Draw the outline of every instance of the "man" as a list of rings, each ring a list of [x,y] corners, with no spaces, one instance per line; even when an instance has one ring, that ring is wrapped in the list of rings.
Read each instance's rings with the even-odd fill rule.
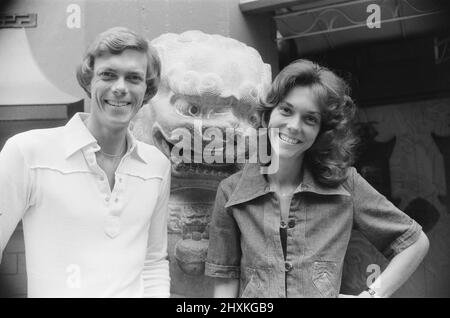
[[[125,28],[112,28],[99,35],[88,50],[77,72],[78,81],[90,98],[90,114],[78,113],[63,127],[31,131],[19,134],[9,139],[0,154],[0,252],[4,249],[18,222],[22,219],[26,253],[29,297],[137,297],[144,296],[169,297],[169,273],[167,257],[167,209],[170,187],[170,163],[157,148],[137,141],[128,130],[129,123],[144,103],[155,95],[160,78],[160,61],[155,51],[144,38]]]

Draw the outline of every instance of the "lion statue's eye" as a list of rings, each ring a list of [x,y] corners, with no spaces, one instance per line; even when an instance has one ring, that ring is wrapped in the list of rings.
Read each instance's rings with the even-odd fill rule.
[[[198,106],[194,105],[189,105],[188,110],[189,114],[193,116],[197,116],[200,112],[200,110]]]
[[[248,117],[248,121],[252,126],[256,127],[259,123],[259,119],[258,115],[254,114],[253,114]]]
[[[174,104],[174,106],[176,110],[180,115],[192,117],[199,117],[201,114],[201,109],[198,105],[192,104],[185,100],[181,99],[177,99]]]

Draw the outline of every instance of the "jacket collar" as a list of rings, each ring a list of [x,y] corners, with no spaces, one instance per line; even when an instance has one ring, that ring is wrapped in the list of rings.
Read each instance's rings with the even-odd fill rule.
[[[228,207],[249,201],[273,191],[271,189],[265,175],[260,170],[261,166],[258,164],[247,164],[244,168],[241,176],[234,190],[225,206]],[[325,187],[316,182],[311,172],[305,164],[303,182],[295,189],[294,194],[302,192],[310,192],[322,195],[339,195],[350,196],[350,193],[346,190],[342,184],[333,188]]]
[[[82,150],[91,145],[93,150],[97,152],[100,148],[96,140],[86,126],[84,122],[88,118],[89,114],[87,113],[76,113],[67,123],[64,128],[64,143],[66,158],[68,158],[78,151]],[[136,139],[128,129],[126,137],[128,146],[128,152],[135,155],[139,159],[145,163],[149,163],[145,156],[143,156],[142,152]]]

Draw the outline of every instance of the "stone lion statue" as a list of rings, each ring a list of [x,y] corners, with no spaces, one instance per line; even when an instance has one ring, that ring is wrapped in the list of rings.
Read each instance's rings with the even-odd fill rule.
[[[169,207],[170,213],[168,225],[169,237],[169,253],[172,282],[172,294],[190,297],[211,297],[212,281],[203,275],[204,265],[208,244],[208,225],[218,183],[224,178],[239,169],[240,165],[237,159],[244,157],[251,152],[250,145],[239,146],[238,139],[243,139],[255,131],[251,129],[257,119],[254,108],[267,91],[271,82],[271,66],[264,63],[259,53],[253,48],[232,38],[204,33],[200,31],[188,31],[180,34],[166,33],[151,41],[160,56],[162,65],[161,84],[155,97],[140,110],[133,124],[133,132],[139,140],[155,145],[172,160],[172,183]],[[212,154],[216,160],[211,162],[204,153]],[[215,146],[212,152],[209,146],[213,142]]]

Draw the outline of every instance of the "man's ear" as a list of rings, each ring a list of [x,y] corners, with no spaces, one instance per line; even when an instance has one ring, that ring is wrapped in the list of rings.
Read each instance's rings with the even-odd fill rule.
[[[80,67],[77,71],[76,76],[79,84],[83,89],[85,91],[89,98],[91,98],[91,85],[92,75],[89,79],[87,75],[82,73]]]
[[[88,85],[87,85],[83,87],[86,93],[89,98],[92,98],[91,93],[91,88],[90,84]]]

